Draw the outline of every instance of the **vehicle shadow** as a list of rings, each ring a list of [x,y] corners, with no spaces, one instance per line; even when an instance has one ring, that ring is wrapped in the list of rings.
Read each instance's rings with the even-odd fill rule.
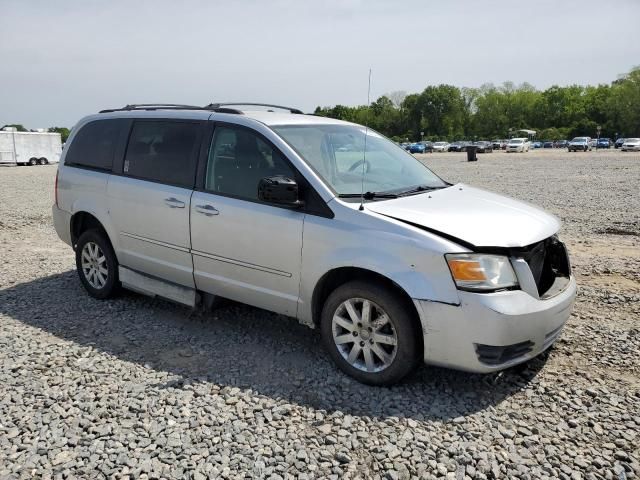
[[[0,313],[21,322],[82,346],[88,346],[128,362],[134,362],[147,368],[176,375],[172,380],[156,387],[179,388],[188,383],[209,382],[219,385],[251,389],[255,393],[286,401],[329,411],[339,410],[346,414],[386,417],[395,416],[419,419],[449,420],[494,406],[527,386],[545,364],[547,354],[540,356],[523,369],[512,369],[498,374],[480,375],[422,366],[401,384],[390,388],[379,388],[362,385],[338,371],[324,352],[318,332],[301,325],[294,320],[251,307],[232,303],[213,312],[201,313],[167,302],[127,292],[112,300],[100,301],[90,298],[82,288],[73,270],[13,286],[0,291]]]

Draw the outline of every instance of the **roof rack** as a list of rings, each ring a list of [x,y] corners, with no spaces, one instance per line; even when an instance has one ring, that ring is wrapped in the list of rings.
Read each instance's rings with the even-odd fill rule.
[[[162,103],[146,104],[129,104],[121,108],[117,108],[101,110],[99,113],[106,113],[122,111],[136,111],[141,110],[145,111],[164,110],[205,110],[214,111],[220,113],[243,114],[242,110],[229,107],[236,106],[257,106],[274,108],[286,110],[293,114],[304,114],[301,110],[294,108],[277,105],[260,103],[240,102],[226,102],[222,103],[212,103],[204,107],[198,106],[179,104],[166,104]]]
[[[177,104],[171,104],[156,103],[152,104],[129,104],[122,108],[108,109],[102,110],[98,113],[106,113],[120,111],[149,110],[202,110],[207,109],[199,106]]]
[[[243,113],[240,109],[227,108],[223,108],[229,106],[255,106],[268,107],[286,110],[293,114],[304,114],[300,109],[278,105],[270,104],[259,103],[243,102],[223,102],[221,103],[212,103],[204,107],[205,109],[212,110],[223,113]]]

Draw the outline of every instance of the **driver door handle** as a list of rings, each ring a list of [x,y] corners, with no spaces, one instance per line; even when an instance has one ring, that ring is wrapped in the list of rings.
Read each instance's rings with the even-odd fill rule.
[[[171,198],[165,198],[164,201],[170,208],[185,208],[185,202],[179,200],[174,197],[169,197]]]
[[[196,211],[206,216],[211,216],[218,215],[219,211],[214,207],[213,206],[208,204],[203,204],[205,205],[196,205],[195,208]]]

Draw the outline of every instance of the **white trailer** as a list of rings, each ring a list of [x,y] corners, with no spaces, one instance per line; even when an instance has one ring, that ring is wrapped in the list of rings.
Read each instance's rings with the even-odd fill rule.
[[[59,133],[49,133],[44,130],[32,132],[20,132],[16,131],[15,127],[5,127],[0,133],[0,164],[11,165],[44,165],[59,162],[60,156],[62,151],[61,136]]]

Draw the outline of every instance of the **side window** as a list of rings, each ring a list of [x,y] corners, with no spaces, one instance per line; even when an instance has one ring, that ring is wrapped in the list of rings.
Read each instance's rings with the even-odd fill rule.
[[[166,121],[136,121],[131,132],[125,157],[123,171],[125,175],[187,188],[193,188],[199,144],[199,136],[200,124],[192,122]]]
[[[244,128],[218,127],[215,131],[208,158],[205,186],[207,191],[235,196],[251,200],[258,200],[258,182],[266,176],[283,175],[294,179],[294,171],[280,153],[260,138],[260,136]]]
[[[122,122],[117,119],[96,120],[85,125],[78,131],[69,147],[68,151],[65,158],[65,164],[70,165],[81,166],[110,171],[112,167],[115,148],[117,143]]]

